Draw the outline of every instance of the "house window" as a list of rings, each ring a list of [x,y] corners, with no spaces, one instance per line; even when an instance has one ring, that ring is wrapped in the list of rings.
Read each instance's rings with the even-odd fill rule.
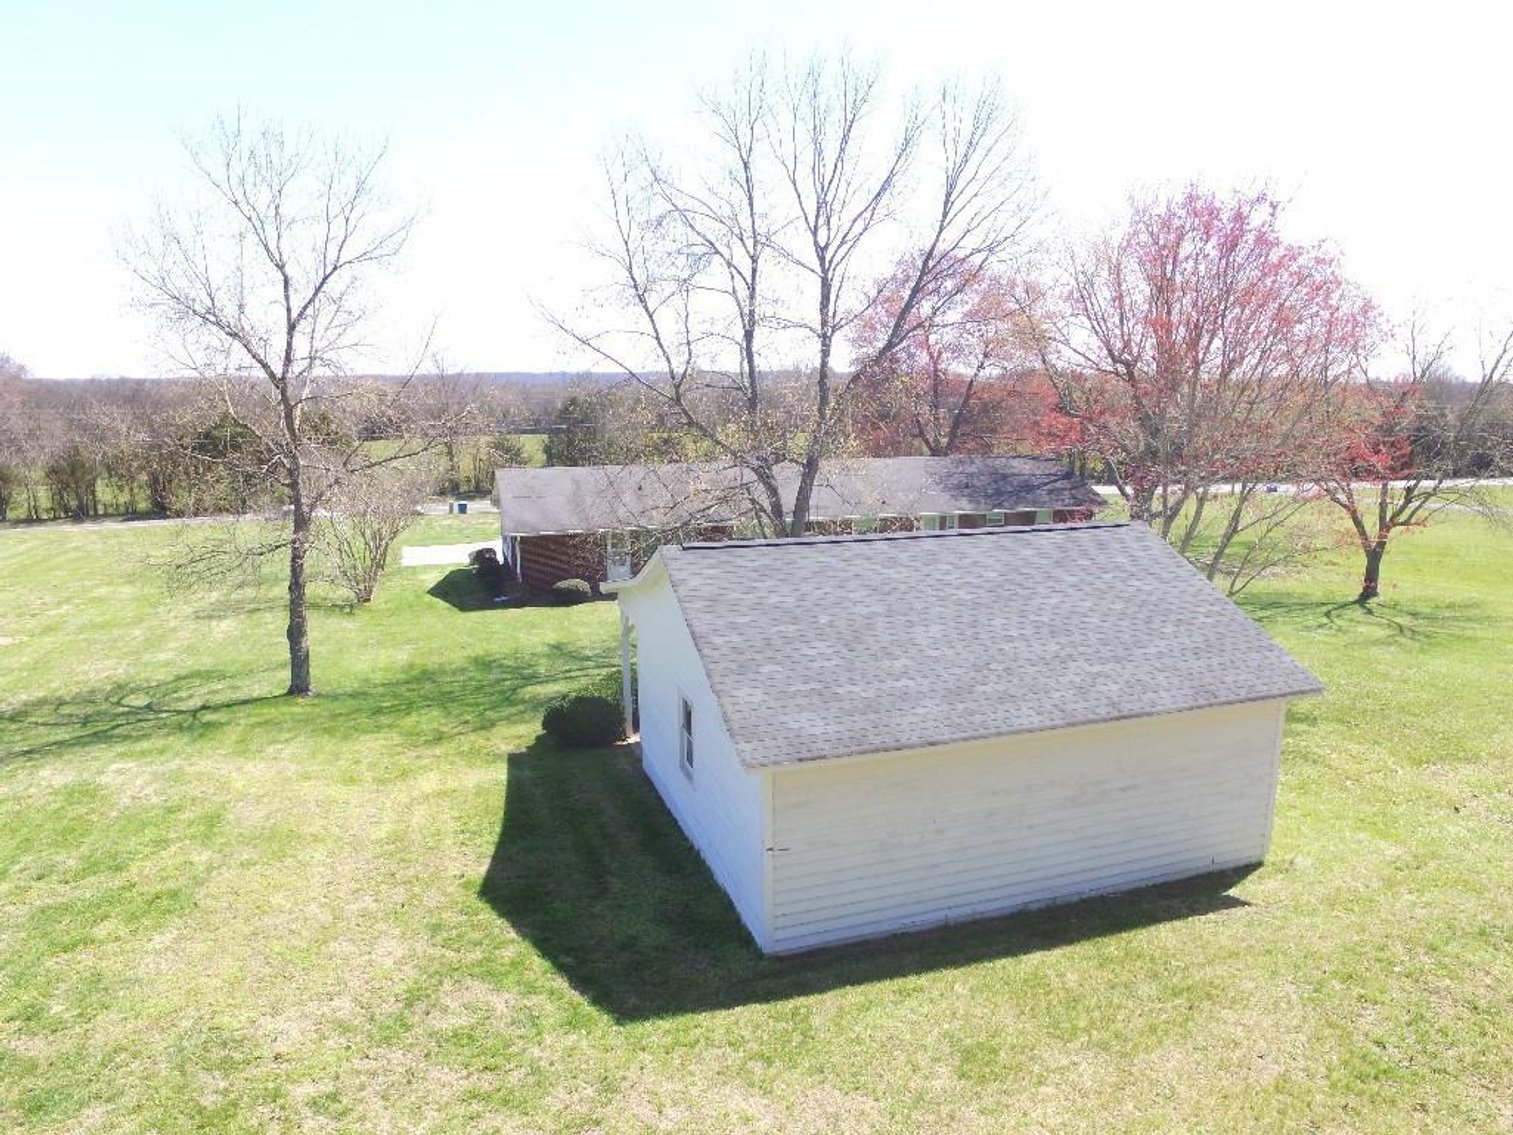
[[[1036,511],[1035,516],[1035,524],[1051,524],[1053,521],[1053,510],[1047,509],[1041,509]]]
[[[957,518],[955,514],[945,514],[925,513],[920,516],[920,529],[924,531],[943,531],[957,529]]]
[[[623,581],[633,578],[631,543],[628,533],[606,532],[606,580],[611,581]]]
[[[1006,512],[1001,511],[989,511],[986,515],[985,526],[990,527],[998,527],[1005,526],[1007,522]]]
[[[679,747],[680,763],[683,772],[689,779],[693,778],[695,757],[694,746],[693,709],[687,698],[680,697],[680,743]]]

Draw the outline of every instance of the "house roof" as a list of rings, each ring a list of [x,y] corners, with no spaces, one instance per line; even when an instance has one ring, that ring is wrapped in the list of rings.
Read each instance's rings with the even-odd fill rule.
[[[499,469],[495,475],[505,531],[511,535],[608,531],[632,528],[670,529],[690,524],[729,524],[752,515],[751,500],[760,494],[746,471],[712,464],[676,464],[659,466],[633,465]],[[811,516],[816,519],[929,513],[1098,508],[1104,503],[1097,493],[1055,459],[1036,457],[971,457],[834,459],[824,465],[812,499]],[[796,465],[778,471],[786,502],[791,502],[798,474]]]
[[[665,547],[658,552],[702,660],[736,751],[747,766],[765,766],[935,745],[1320,692],[1320,683],[1170,547],[1143,525],[1091,524]],[[650,580],[650,567],[629,588]]]

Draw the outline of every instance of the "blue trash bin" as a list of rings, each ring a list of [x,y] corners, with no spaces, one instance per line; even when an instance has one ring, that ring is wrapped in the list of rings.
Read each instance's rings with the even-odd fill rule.
[[[459,514],[466,514],[468,511],[468,502],[464,500],[460,500],[456,502],[456,512]]]

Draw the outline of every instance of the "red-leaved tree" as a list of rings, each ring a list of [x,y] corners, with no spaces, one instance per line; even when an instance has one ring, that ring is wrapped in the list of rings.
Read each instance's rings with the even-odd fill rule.
[[[1089,246],[1066,254],[1060,306],[1044,320],[1043,359],[1057,390],[1072,443],[1101,460],[1135,518],[1149,523],[1212,578],[1225,577],[1232,592],[1265,571],[1309,549],[1288,542],[1301,530],[1290,521],[1308,502],[1303,494],[1264,492],[1271,482],[1310,481],[1330,435],[1335,392],[1359,375],[1378,334],[1376,307],[1345,276],[1330,250],[1288,242],[1279,229],[1280,204],[1264,192],[1222,196],[1194,185],[1170,196],[1135,202],[1126,222]]]
[[[1038,357],[1017,284],[1005,273],[962,261],[950,263],[931,280],[919,303],[913,328],[888,352],[879,350],[893,331],[891,315],[920,273],[911,259],[900,263],[876,288],[883,300],[862,314],[852,339],[859,356],[876,361],[857,378],[852,394],[852,428],[863,449],[874,455],[985,453],[1032,448],[1040,421],[1048,408],[1049,386],[1034,382]]]
[[[1365,563],[1357,601],[1364,604],[1379,596],[1383,558],[1396,534],[1422,527],[1447,508],[1492,512],[1494,506],[1482,490],[1485,476],[1506,470],[1513,461],[1513,448],[1498,412],[1506,409],[1513,366],[1513,330],[1488,345],[1481,356],[1479,377],[1466,383],[1456,380],[1448,371],[1449,338],[1429,339],[1416,321],[1406,329],[1407,372],[1387,381],[1369,380],[1344,392],[1319,484],[1322,493],[1346,514]]]

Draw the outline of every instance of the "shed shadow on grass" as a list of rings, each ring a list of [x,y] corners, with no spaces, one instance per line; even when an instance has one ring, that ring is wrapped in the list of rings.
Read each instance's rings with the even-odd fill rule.
[[[427,590],[428,595],[464,612],[532,607],[559,607],[564,605],[551,593],[536,592],[517,582],[507,585],[503,599],[496,600],[470,568],[458,568],[449,572]]]
[[[1021,955],[1247,905],[1227,891],[1254,869],[1229,871],[1117,895],[782,958],[766,958],[755,948],[732,906],[658,797],[631,748],[569,753],[543,739],[508,758],[506,797],[499,838],[478,894],[536,948],[581,995],[622,1023],[778,1001],[839,988]]]
[[[458,610],[466,612],[497,609],[506,604],[496,603],[492,595],[480,582],[476,574],[469,568],[457,568],[450,571],[428,589],[427,594],[448,604]]]

